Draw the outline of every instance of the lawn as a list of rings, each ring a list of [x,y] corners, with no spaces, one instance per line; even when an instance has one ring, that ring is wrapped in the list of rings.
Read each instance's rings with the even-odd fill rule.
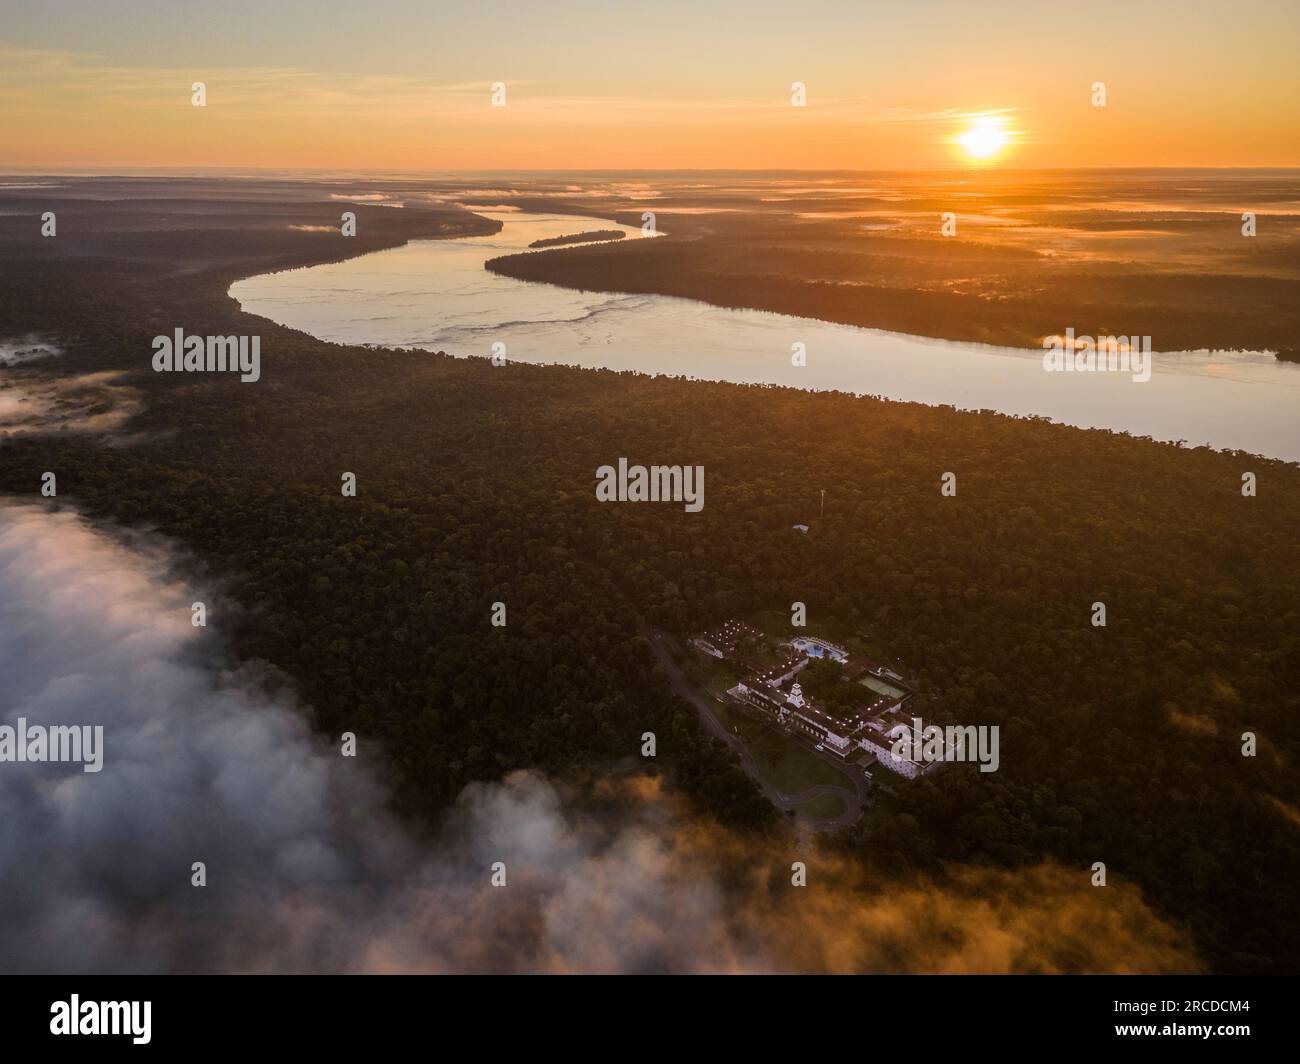
[[[705,658],[700,668],[700,678],[702,683],[711,693],[721,696],[737,684],[742,678],[739,670],[729,663],[710,658]]]
[[[796,806],[795,810],[798,815],[819,819],[832,819],[841,815],[846,809],[843,801],[837,794],[825,794],[809,800]]]
[[[792,739],[730,705],[714,704],[714,711],[719,720],[742,739],[767,783],[782,793],[794,794],[820,784],[831,784],[850,788],[852,784],[843,773],[803,748]]]

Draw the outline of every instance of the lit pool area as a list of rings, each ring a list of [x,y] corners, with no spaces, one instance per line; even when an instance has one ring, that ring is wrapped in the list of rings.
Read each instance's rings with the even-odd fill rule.
[[[799,637],[791,640],[791,645],[811,658],[826,658],[837,661],[842,664],[847,660],[848,654],[846,650],[824,640],[814,637]]]

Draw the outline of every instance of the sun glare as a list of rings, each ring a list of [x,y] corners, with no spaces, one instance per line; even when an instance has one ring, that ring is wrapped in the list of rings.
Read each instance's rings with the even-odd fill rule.
[[[1004,127],[1003,120],[996,118],[980,118],[974,122],[970,128],[956,138],[956,142],[964,149],[968,156],[974,159],[985,160],[993,158],[1010,143],[1010,135]]]

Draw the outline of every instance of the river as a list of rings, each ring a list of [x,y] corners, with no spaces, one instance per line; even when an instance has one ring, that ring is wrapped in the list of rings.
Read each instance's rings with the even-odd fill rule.
[[[349,260],[243,279],[229,289],[245,310],[331,342],[440,350],[459,356],[490,356],[501,342],[507,359],[680,375],[701,379],[776,384],[815,390],[835,389],[891,399],[1038,416],[1081,427],[1096,427],[1300,462],[1300,365],[1281,363],[1265,353],[1155,353],[1150,380],[1139,384],[1130,374],[1046,372],[1041,352],[938,340],[758,311],[724,309],[696,301],[665,296],[583,292],[502,277],[482,268],[492,257],[524,251],[533,240],[597,229],[623,229],[626,239],[642,238],[641,230],[594,218],[513,211],[477,211],[504,223],[498,234],[447,240],[422,240]],[[791,364],[795,344],[803,344],[806,365]]]

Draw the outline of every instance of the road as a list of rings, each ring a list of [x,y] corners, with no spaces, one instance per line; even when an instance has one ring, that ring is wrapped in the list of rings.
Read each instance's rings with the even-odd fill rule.
[[[665,674],[674,693],[695,708],[705,728],[735,751],[746,774],[757,783],[769,801],[783,811],[793,810],[797,819],[817,830],[832,830],[849,826],[859,819],[865,806],[866,794],[866,780],[850,773],[830,755],[799,743],[807,752],[831,765],[844,776],[847,785],[821,784],[793,794],[778,791],[767,783],[744,742],[727,728],[715,715],[708,699],[683,672],[668,649],[661,632],[646,627],[642,632],[649,642],[657,662]],[[835,818],[818,818],[801,813],[796,806],[825,794],[835,794],[843,801],[845,811]]]

